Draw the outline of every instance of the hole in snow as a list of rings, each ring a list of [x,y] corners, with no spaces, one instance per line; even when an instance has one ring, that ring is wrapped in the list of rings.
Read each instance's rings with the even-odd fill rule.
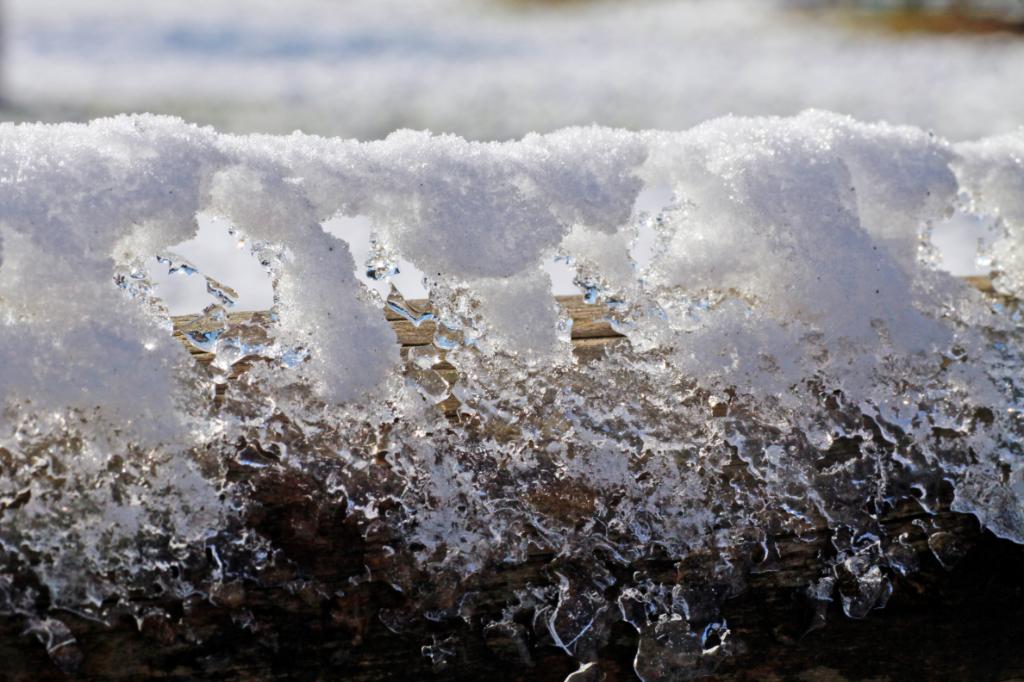
[[[673,190],[668,184],[660,183],[651,183],[643,188],[635,201],[632,214],[634,220],[638,218],[643,214],[656,215],[666,209],[673,202],[674,196]]]
[[[249,242],[240,240],[225,219],[200,213],[197,217],[199,226],[197,236],[171,247],[159,255],[173,259],[171,264],[154,258],[146,265],[150,279],[156,286],[156,293],[167,307],[170,315],[181,315],[199,312],[212,303],[219,302],[216,294],[209,290],[206,277],[230,288],[237,296],[232,310],[269,310],[273,303],[273,289],[269,275],[249,251]],[[179,267],[183,262],[192,267]]]
[[[640,192],[635,202],[631,221],[637,228],[637,235],[630,245],[630,255],[639,273],[647,269],[653,260],[656,252],[658,235],[655,226],[658,216],[671,206],[674,200],[674,194],[670,186],[666,184],[649,184]]]
[[[372,222],[368,217],[360,215],[356,216],[337,215],[324,222],[323,227],[325,231],[347,242],[354,258],[356,278],[379,295],[382,302],[387,300],[390,290],[390,285],[394,285],[406,299],[426,299],[428,295],[423,283],[423,273],[407,260],[399,258],[392,260],[377,252]]]
[[[637,235],[630,245],[630,255],[638,272],[642,273],[649,267],[653,260],[656,252],[658,235],[655,228],[656,215],[651,215],[637,222]]]
[[[575,282],[577,271],[568,257],[559,256],[554,258],[547,258],[541,267],[550,275],[552,292],[555,296],[570,295],[581,295],[583,291]]]
[[[958,210],[949,218],[935,224],[931,232],[931,241],[938,258],[936,266],[947,271],[956,276],[988,275],[989,267],[980,261],[979,252],[989,246],[995,237],[994,220],[989,216],[977,215]]]

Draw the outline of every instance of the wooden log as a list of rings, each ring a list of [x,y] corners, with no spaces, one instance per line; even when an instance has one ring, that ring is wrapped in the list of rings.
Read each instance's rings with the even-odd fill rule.
[[[0,618],[0,680],[238,679],[337,679],[360,680],[429,679],[562,680],[576,669],[574,661],[522,622],[512,629],[486,629],[519,588],[551,580],[554,553],[537,551],[521,564],[492,566],[464,587],[475,595],[468,620],[394,622],[383,614],[400,611],[407,598],[376,577],[352,587],[349,577],[365,572],[382,552],[383,539],[366,537],[342,504],[330,504],[320,481],[302,472],[284,469],[265,472],[252,480],[253,509],[246,522],[287,552],[293,563],[255,583],[238,581],[221,586],[209,598],[157,599],[151,603],[169,614],[146,617],[139,623],[125,617],[110,628],[70,614],[60,614],[77,641],[65,651],[47,651],[23,635],[24,619]],[[771,539],[776,552],[749,579],[745,591],[725,603],[723,613],[739,645],[711,677],[724,680],[816,680],[1013,679],[1024,675],[1024,549],[982,531],[975,520],[944,509],[929,517],[912,503],[886,513],[881,522],[891,535],[908,532],[921,569],[894,579],[895,592],[887,607],[860,621],[843,617],[839,603],[810,600],[805,587],[818,576],[821,557],[831,555],[830,531],[823,526],[797,537],[783,533]],[[573,297],[558,300],[573,318],[572,347],[579,358],[595,357],[628,342],[604,320],[605,311]],[[635,680],[632,665],[638,638],[633,628],[618,622],[599,653],[598,668],[607,680]],[[701,556],[681,562],[655,556],[628,567],[657,581],[700,586]],[[386,312],[407,357],[412,348],[432,342],[433,322],[414,325],[393,310]],[[925,518],[945,531],[946,557],[964,557],[954,565],[941,565],[915,527]],[[201,363],[213,357],[184,340],[187,334],[205,330],[196,320],[177,319],[175,332]],[[432,644],[453,649],[442,665],[435,665],[423,650]],[[443,359],[432,368],[454,382],[457,370]],[[450,398],[438,406],[453,418],[459,404]],[[573,497],[554,496],[550,504],[572,507]],[[242,321],[262,314],[241,312],[232,319]],[[428,310],[424,301],[410,303],[418,313]],[[235,374],[246,371],[244,361],[234,367]]]

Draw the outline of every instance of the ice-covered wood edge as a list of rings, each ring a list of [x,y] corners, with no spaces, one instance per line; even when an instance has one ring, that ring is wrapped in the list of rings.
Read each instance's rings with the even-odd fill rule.
[[[294,575],[268,576],[263,586],[237,584],[211,600],[160,601],[173,618],[155,617],[140,624],[126,618],[109,628],[62,612],[78,641],[72,650],[52,652],[80,679],[353,679],[563,679],[576,668],[571,658],[527,634],[530,647],[523,651],[512,640],[484,631],[480,624],[498,615],[516,588],[550,579],[555,555],[538,551],[523,565],[494,567],[466,588],[479,594],[473,627],[461,622],[417,623],[401,634],[390,632],[375,615],[379,609],[399,606],[403,597],[374,580],[331,600],[294,590]],[[950,570],[937,563],[922,540],[915,547],[922,561],[921,571],[897,580],[890,605],[861,622],[844,618],[838,605],[811,602],[803,590],[820,569],[819,556],[830,554],[829,531],[823,527],[805,537],[772,537],[778,555],[767,570],[751,576],[746,592],[726,602],[724,613],[741,647],[716,672],[719,679],[779,680],[938,679],[1010,679],[1024,675],[1024,549],[982,532],[974,519],[943,510],[930,518],[913,504],[890,512],[881,520],[892,535],[912,529],[915,521],[926,518],[940,526],[966,557]],[[260,510],[251,523],[297,558],[301,573],[328,586],[341,585],[340,578],[371,566],[382,542],[362,537],[344,508],[323,507],[316,481],[306,473],[283,471],[255,479],[252,496]],[[24,622],[11,618],[0,620],[0,680],[67,679],[42,647],[23,635]],[[604,319],[604,308],[586,304],[578,297],[560,297],[559,302],[573,319],[573,352],[583,361],[625,341]],[[631,666],[636,649],[636,633],[620,622],[602,653],[601,667],[608,679],[634,679]],[[700,555],[681,562],[652,559],[628,568],[667,582],[699,583],[704,579]],[[432,343],[434,325],[429,321],[417,326],[390,310],[385,313],[404,348]],[[420,647],[458,634],[457,653],[443,669],[434,670]],[[246,608],[262,623],[274,623],[273,632],[246,630],[234,616]],[[567,515],[579,514],[574,496],[566,493],[551,500]],[[176,318],[174,331],[179,336],[195,328],[194,318]],[[458,371],[443,361],[433,368],[454,382]],[[994,296],[987,278],[974,278],[972,285]],[[452,417],[458,403],[451,398],[438,406]],[[213,359],[185,342],[198,361]],[[415,311],[427,311],[426,301],[412,301]],[[187,620],[191,635],[178,622]],[[242,318],[262,313],[237,313]]]
[[[566,315],[572,319],[571,334],[573,353],[577,360],[584,362],[597,358],[616,344],[628,342],[623,335],[615,331],[608,319],[608,312],[605,306],[587,303],[582,296],[556,296],[556,300]],[[408,358],[408,348],[432,344],[437,324],[430,319],[417,324],[389,307],[385,307],[383,313],[393,329],[402,348],[403,359]],[[186,338],[186,333],[206,330],[196,316],[185,315],[173,318],[175,337],[182,341],[191,354],[201,363],[212,362],[213,355],[188,342]],[[965,278],[971,285],[989,296],[999,298],[989,277],[977,276]],[[431,367],[444,377],[451,386],[458,380],[458,372],[450,363],[443,361]],[[410,300],[406,302],[413,317],[432,311],[428,300]],[[229,314],[229,320],[237,322],[267,315],[263,312],[238,312]],[[459,403],[453,398],[449,398],[438,405],[449,416],[453,416]],[[249,366],[244,358],[233,366],[233,375],[237,376]]]
[[[562,296],[556,297],[566,314],[573,319],[571,334],[574,355],[582,362],[597,357],[613,344],[626,342],[622,334],[617,333],[606,319],[607,311],[603,306],[588,304],[579,296]],[[426,320],[417,325],[390,308],[385,308],[383,313],[391,325],[402,348],[403,358],[408,358],[408,348],[432,344],[437,324],[431,320]],[[190,332],[205,331],[202,323],[197,323],[197,317],[187,315],[174,318],[174,333],[198,361],[205,363],[212,361],[213,355],[187,342],[185,335]],[[450,384],[454,384],[458,377],[457,371],[450,363],[442,361],[431,368],[442,375]],[[431,308],[427,300],[405,301],[414,316],[429,312]],[[238,312],[229,315],[229,320],[238,322],[266,315],[261,312]],[[459,403],[453,398],[449,398],[438,405],[449,416],[453,415]],[[236,376],[249,366],[244,359],[233,366],[233,372]]]

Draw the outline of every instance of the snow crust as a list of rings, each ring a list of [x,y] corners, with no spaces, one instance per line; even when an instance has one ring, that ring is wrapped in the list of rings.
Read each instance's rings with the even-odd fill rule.
[[[657,680],[672,659],[685,667],[728,650],[702,651],[700,632],[729,633],[714,600],[741,586],[751,542],[821,524],[836,532],[836,558],[823,561],[819,592],[837,590],[849,615],[859,617],[884,603],[906,539],[887,537],[876,521],[879,511],[908,501],[930,512],[950,503],[1001,536],[1024,543],[1021,338],[1021,235],[1024,228],[1024,136],[1016,134],[956,145],[920,129],[867,123],[812,110],[793,118],[721,118],[678,133],[577,128],[495,144],[403,130],[375,143],[308,136],[232,136],[158,116],[125,116],[82,124],[0,126],[0,496],[3,561],[28,566],[38,580],[37,593],[5,587],[4,607],[53,630],[37,599],[101,619],[132,604],[128,596],[157,582],[170,594],[213,594],[231,560],[247,576],[280,556],[273,540],[244,525],[249,492],[227,469],[294,471],[318,481],[327,502],[342,500],[366,533],[393,532],[395,554],[377,570],[427,612],[452,617],[459,582],[498,562],[524,561],[530,542],[596,568],[595,545],[625,565],[657,548],[676,560],[712,548],[723,589],[693,594],[643,580],[620,585],[613,604],[597,573],[521,594],[509,613],[532,608],[554,643],[586,663],[615,613],[642,632],[637,674]],[[198,214],[219,216],[270,274],[276,300],[268,318],[232,322],[230,283],[206,281],[215,301],[196,319],[190,344],[215,355],[210,369],[199,366],[176,339],[145,264],[196,233]],[[386,283],[402,260],[421,270],[432,301],[433,344],[411,348],[403,361],[379,293],[365,285],[344,235],[360,216],[375,232],[366,268]],[[989,256],[1000,296],[987,296],[934,267],[928,228],[958,207],[996,215],[1001,237]],[[577,280],[628,341],[587,362],[571,354],[569,316],[552,298],[546,263],[557,257],[575,269]],[[424,321],[393,288],[386,302],[417,326]],[[662,192],[663,208],[637,211],[644,188]],[[433,404],[453,396],[461,402],[455,422],[445,419]],[[552,491],[576,489],[560,498],[578,517],[552,510]],[[646,230],[654,234],[650,254],[641,261],[636,247]],[[458,381],[436,369],[442,359],[459,370]],[[842,590],[827,580],[838,571],[851,579]],[[227,379],[240,360],[253,365],[237,379]],[[424,574],[436,591],[417,589]]]

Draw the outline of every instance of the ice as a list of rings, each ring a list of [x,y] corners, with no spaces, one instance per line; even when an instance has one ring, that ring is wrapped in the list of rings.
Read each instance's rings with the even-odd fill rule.
[[[877,517],[900,504],[918,505],[929,520],[941,508],[971,514],[998,536],[1024,543],[1020,322],[1021,136],[954,144],[926,131],[810,111],[791,118],[721,118],[682,132],[633,132],[588,126],[492,144],[405,130],[373,143],[311,136],[229,135],[159,116],[124,116],[81,124],[0,126],[0,541],[0,609],[26,617],[58,663],[72,669],[80,657],[59,610],[110,623],[127,613],[143,624],[158,622],[160,608],[138,598],[206,598],[248,629],[260,626],[229,587],[240,574],[257,583],[269,563],[321,576],[285,525],[257,525],[264,485],[319,523],[351,518],[344,542],[373,539],[373,578],[351,577],[351,590],[369,580],[386,582],[406,601],[379,616],[390,627],[464,619],[468,586],[499,564],[521,564],[539,548],[552,556],[548,582],[522,587],[501,616],[480,624],[491,639],[521,653],[525,629],[577,659],[584,679],[615,622],[626,621],[640,634],[636,671],[644,680],[709,672],[737,643],[720,610],[754,568],[771,571],[771,538],[777,534],[827,533],[835,552],[822,558],[808,596],[859,619],[887,603],[895,574],[916,570],[906,536],[888,537]],[[937,268],[932,238],[956,228],[951,219],[991,226],[995,291],[983,292]],[[173,294],[154,268],[205,286],[208,307],[179,321],[185,344],[172,337]],[[629,567],[654,555],[688,566],[684,584],[642,575]],[[920,524],[921,541],[946,563],[959,556],[955,536],[938,525]],[[270,285],[259,314],[235,312],[256,303],[233,291],[238,271]],[[201,230],[218,230],[235,263],[194,248]],[[424,641],[424,655],[439,667],[460,654],[457,641]],[[573,338],[568,306],[593,312],[592,324]],[[586,294],[582,302],[558,303],[551,294],[569,281]],[[607,321],[626,338],[594,337]]]

